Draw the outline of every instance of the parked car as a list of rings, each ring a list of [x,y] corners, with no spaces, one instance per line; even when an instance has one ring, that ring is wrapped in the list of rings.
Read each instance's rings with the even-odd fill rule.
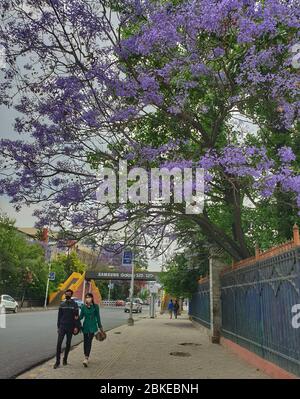
[[[139,301],[139,300],[134,299],[133,301],[132,308],[132,312],[141,313],[142,311],[142,305]],[[125,305],[124,312],[130,312],[130,301],[127,301]]]
[[[125,301],[123,300],[116,300],[116,306],[125,306]]]
[[[0,306],[5,308],[4,309],[7,311],[12,311],[15,313],[17,313],[19,306],[18,302],[13,298],[10,296],[6,294],[2,294],[0,298]]]
[[[84,302],[78,298],[74,297],[71,298],[77,303],[77,304],[80,309],[84,304]]]

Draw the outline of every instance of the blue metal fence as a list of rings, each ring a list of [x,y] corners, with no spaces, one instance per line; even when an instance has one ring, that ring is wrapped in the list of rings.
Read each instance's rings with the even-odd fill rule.
[[[224,336],[264,358],[295,374],[300,375],[300,328],[295,328],[297,323],[293,327],[292,318],[297,315],[291,311],[294,305],[300,304],[300,263],[299,259],[300,249],[296,248],[265,260],[258,261],[254,264],[224,273],[221,279],[222,334]]]
[[[300,288],[300,248],[296,247],[286,252],[254,263],[249,265],[227,271],[221,276],[221,288],[222,336],[227,338],[290,372],[300,376],[300,327]],[[210,302],[209,287],[209,282],[199,284],[198,290],[193,296],[189,305],[189,315],[198,322],[208,327],[210,326],[210,315],[209,306]]]
[[[189,314],[195,321],[209,328],[210,324],[210,302],[209,285],[209,281],[205,282],[200,284],[199,283],[197,292],[194,294],[189,302]]]

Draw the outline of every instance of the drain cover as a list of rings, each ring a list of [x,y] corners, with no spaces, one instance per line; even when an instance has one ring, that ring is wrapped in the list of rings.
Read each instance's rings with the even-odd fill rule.
[[[183,357],[187,357],[191,356],[191,354],[187,352],[171,352],[170,355],[174,356]]]
[[[114,334],[121,334],[121,332],[114,332]]]
[[[181,343],[178,345],[187,346],[201,346],[201,344],[195,343]]]

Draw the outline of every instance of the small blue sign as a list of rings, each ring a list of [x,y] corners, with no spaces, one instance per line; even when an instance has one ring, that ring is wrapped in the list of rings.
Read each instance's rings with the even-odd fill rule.
[[[123,252],[122,261],[122,265],[124,266],[128,266],[132,265],[133,259],[133,252],[130,250],[124,250]]]
[[[56,272],[50,272],[49,275],[49,279],[50,281],[54,281],[56,276],[55,273]]]

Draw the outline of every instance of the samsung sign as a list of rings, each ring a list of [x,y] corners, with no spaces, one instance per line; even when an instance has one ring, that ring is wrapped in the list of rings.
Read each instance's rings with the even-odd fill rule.
[[[111,280],[131,280],[131,273],[121,272],[101,272],[87,271],[85,277],[87,280],[91,279],[98,280],[96,279]],[[151,281],[156,281],[156,274],[148,272],[142,272],[138,273],[134,273],[134,279],[136,280]]]

